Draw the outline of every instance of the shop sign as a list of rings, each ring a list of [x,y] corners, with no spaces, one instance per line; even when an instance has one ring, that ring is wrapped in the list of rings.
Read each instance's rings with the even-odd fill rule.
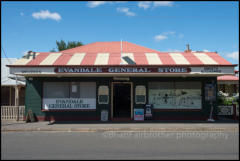
[[[218,115],[233,115],[233,106],[218,106]]]
[[[191,72],[191,69],[186,67],[147,67],[58,67],[53,70],[57,73],[187,73]]]
[[[147,118],[151,118],[152,116],[152,108],[153,108],[151,104],[147,104],[145,107],[145,117]]]
[[[101,121],[108,121],[108,111],[106,110],[102,110],[101,113]]]
[[[60,110],[65,109],[69,110],[84,109],[96,109],[96,99],[94,98],[43,98],[43,106],[44,110]]]
[[[218,67],[204,67],[204,69],[200,72],[205,73],[221,73],[221,71],[222,70],[218,69]]]
[[[144,109],[134,109],[134,120],[139,121],[144,121]]]

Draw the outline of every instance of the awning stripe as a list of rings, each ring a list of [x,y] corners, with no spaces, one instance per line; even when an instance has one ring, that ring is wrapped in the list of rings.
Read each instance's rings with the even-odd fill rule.
[[[53,63],[63,54],[61,53],[52,53],[48,55],[39,65],[53,65]]]
[[[41,53],[41,54],[35,57],[35,59],[31,59],[33,60],[26,64],[29,65],[39,65],[45,58],[46,60],[46,57],[51,53]]]
[[[186,58],[180,53],[170,53],[171,58],[172,57],[176,64],[190,64]]]
[[[148,65],[148,63],[145,53],[134,53],[134,59],[137,65]]]
[[[164,66],[165,65],[175,65],[176,64],[172,57],[167,53],[160,53],[162,54],[158,54],[158,55],[160,58]]]
[[[108,63],[109,57],[109,53],[98,53],[96,58],[94,66],[95,65],[107,65]]]
[[[231,65],[231,63],[226,60],[219,55],[215,53],[209,53],[211,52],[205,53],[201,52],[191,53],[150,53],[138,52],[136,53],[122,53],[122,63],[126,65]],[[16,61],[13,65],[20,65],[24,66],[33,65],[63,65],[61,66],[68,65],[93,65],[91,66],[98,65],[121,65],[121,56],[120,52],[116,53],[55,53],[44,52],[40,53],[36,53],[34,60],[32,56],[30,56],[29,59],[23,58]]]
[[[148,64],[151,65],[158,65],[163,64],[161,60],[160,59],[160,58],[157,53],[147,53],[145,54],[148,61]]]
[[[14,63],[11,65],[26,65],[31,61],[33,60],[33,56],[32,55],[28,58],[30,59],[24,58],[22,58],[18,60]],[[35,60],[37,57],[40,53],[36,53],[35,56]]]
[[[66,65],[69,61],[71,58],[73,54],[64,54],[64,53],[52,64],[55,65]]]
[[[86,54],[84,53],[77,53],[73,55],[72,56],[66,64],[67,65],[80,65],[83,59]]]
[[[206,52],[207,55],[219,64],[229,65],[232,64],[217,54],[215,53],[209,53],[207,54]]]
[[[182,54],[187,60],[190,64],[195,64],[195,65],[197,64],[200,65],[198,64],[202,65],[203,63],[194,55],[190,53],[184,53],[186,54]]]
[[[121,54],[119,53],[110,53],[108,64],[109,65],[119,65],[121,61]]]
[[[193,53],[199,60],[203,62],[203,64],[218,64],[218,63],[206,54],[204,53]]]
[[[94,65],[94,63],[96,59],[97,53],[86,53],[86,54],[83,59],[80,65]]]

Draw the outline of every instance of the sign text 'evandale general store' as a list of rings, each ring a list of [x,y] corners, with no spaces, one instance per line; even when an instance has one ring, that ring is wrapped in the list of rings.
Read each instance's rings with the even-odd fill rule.
[[[191,69],[186,67],[59,67],[54,70],[57,73],[187,73],[191,72]]]

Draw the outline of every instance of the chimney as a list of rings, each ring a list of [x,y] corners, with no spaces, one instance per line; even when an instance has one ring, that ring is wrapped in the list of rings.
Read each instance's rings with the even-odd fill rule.
[[[186,44],[187,48],[188,49],[183,52],[191,52],[193,50],[190,49],[190,45],[188,44]]]
[[[26,55],[27,59],[29,59],[31,55],[33,58],[34,59],[35,59],[36,53],[37,52],[29,51],[27,53],[27,57]]]

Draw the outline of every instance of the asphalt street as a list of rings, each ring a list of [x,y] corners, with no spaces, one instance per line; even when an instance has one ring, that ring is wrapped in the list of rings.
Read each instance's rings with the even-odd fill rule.
[[[239,159],[239,133],[237,132],[188,132],[139,132],[112,132],[107,132],[2,132],[1,153],[1,159],[79,159]]]

